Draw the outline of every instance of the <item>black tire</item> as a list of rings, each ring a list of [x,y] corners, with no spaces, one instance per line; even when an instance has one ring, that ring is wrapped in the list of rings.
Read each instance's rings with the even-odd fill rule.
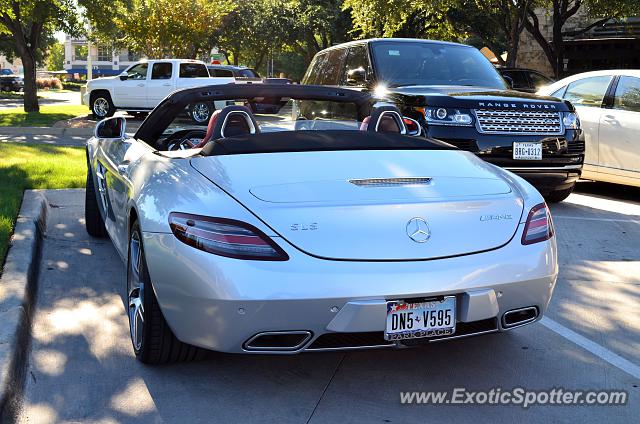
[[[87,233],[92,237],[103,238],[107,236],[104,220],[100,212],[96,191],[93,179],[93,174],[90,166],[88,166],[85,195],[85,225]]]
[[[177,339],[168,325],[159,306],[147,268],[139,224],[136,220],[132,226],[130,238],[127,266],[127,314],[129,318],[132,344],[137,359],[143,363],[153,365],[198,360],[203,358],[206,354],[206,350],[182,342]],[[131,240],[137,237],[140,242],[139,247],[140,256],[139,263],[139,275],[142,289],[138,291],[143,308],[143,321],[140,346],[136,348],[131,322],[131,300],[130,296],[131,280],[135,274],[132,262],[132,245]]]
[[[552,203],[556,203],[561,202],[568,198],[569,196],[572,192],[576,184],[572,184],[569,188],[561,190],[557,190],[547,194],[548,195],[544,196],[547,201],[548,202]]]
[[[209,102],[197,102],[189,105],[189,116],[194,123],[201,125],[207,125],[211,116],[215,109],[213,103]]]
[[[94,118],[97,119],[104,119],[115,115],[116,109],[108,92],[103,91],[99,91],[95,93],[92,93],[90,101],[90,108]]]

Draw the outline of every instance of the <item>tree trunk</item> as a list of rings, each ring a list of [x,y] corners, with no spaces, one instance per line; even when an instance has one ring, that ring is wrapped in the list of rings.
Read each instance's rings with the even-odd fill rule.
[[[554,16],[553,36],[552,36],[555,53],[555,63],[551,63],[554,68],[555,78],[560,79],[564,71],[564,45],[562,31],[562,27],[563,25],[561,16]]]
[[[25,112],[39,112],[39,107],[37,94],[36,75],[36,65],[34,55],[25,45],[25,49],[20,49],[21,53],[20,55],[24,70],[24,108]]]

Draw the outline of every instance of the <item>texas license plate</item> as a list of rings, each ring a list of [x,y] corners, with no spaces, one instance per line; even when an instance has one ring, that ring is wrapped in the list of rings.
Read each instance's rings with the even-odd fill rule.
[[[437,300],[414,303],[407,303],[400,301],[395,301],[387,302],[387,312],[385,336],[385,340],[398,340],[439,336],[450,335],[455,333],[456,321],[456,300],[455,296],[448,296],[441,300]]]
[[[513,159],[518,160],[542,160],[542,143],[536,142],[513,142]]]

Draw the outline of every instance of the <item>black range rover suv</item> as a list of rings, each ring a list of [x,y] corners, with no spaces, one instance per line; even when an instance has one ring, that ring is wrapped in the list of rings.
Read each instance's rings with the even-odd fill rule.
[[[420,122],[427,137],[435,138],[475,153],[484,160],[512,171],[529,181],[550,201],[561,201],[568,197],[580,175],[584,158],[584,138],[575,110],[571,104],[552,97],[544,97],[510,90],[506,82],[486,58],[476,48],[455,43],[410,39],[370,39],[341,44],[317,53],[302,80],[302,84],[340,86],[373,92],[381,102],[392,102],[407,116]],[[340,119],[341,110],[327,110],[324,105],[302,104],[298,113],[318,116],[310,108],[321,108],[321,118]]]

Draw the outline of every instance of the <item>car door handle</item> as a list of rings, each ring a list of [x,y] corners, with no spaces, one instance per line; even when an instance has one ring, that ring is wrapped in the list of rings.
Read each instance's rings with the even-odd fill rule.
[[[136,84],[140,87],[144,87],[146,85],[144,83],[143,83]]]
[[[169,87],[172,85],[170,83],[166,83],[162,85],[165,86]]]

